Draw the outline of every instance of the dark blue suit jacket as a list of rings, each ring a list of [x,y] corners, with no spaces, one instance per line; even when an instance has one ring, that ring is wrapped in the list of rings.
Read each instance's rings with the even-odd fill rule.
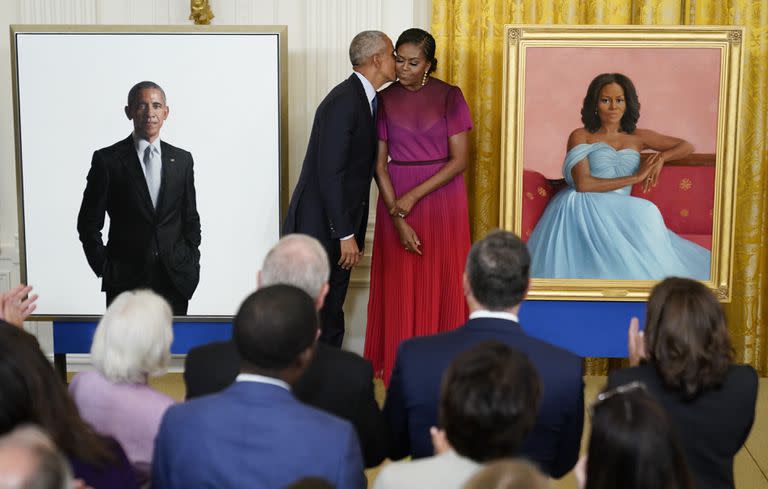
[[[328,94],[317,108],[307,149],[300,176],[292,196],[283,227],[283,233],[301,233],[308,234],[326,243],[354,233],[359,247],[363,247],[367,224],[369,195],[378,145],[373,117],[363,86],[355,73],[338,85]]]
[[[538,464],[544,472],[554,477],[561,477],[575,465],[579,453],[584,413],[582,360],[578,356],[525,334],[518,323],[502,319],[478,318],[455,330],[437,335],[413,338],[403,342],[399,348],[385,403],[384,414],[390,424],[390,458],[397,459],[410,455],[416,458],[433,455],[429,429],[437,424],[439,394],[442,375],[456,355],[481,342],[493,340],[500,341],[525,354],[537,369],[542,385],[542,397],[536,424],[524,445],[522,454]]]
[[[156,439],[152,471],[152,488],[157,489],[231,488],[278,489],[304,477],[314,476],[326,479],[338,489],[364,489],[366,484],[358,439],[353,427],[347,422],[301,403],[288,391],[279,386],[253,382],[237,382],[220,393],[202,397],[171,407],[165,414]]]

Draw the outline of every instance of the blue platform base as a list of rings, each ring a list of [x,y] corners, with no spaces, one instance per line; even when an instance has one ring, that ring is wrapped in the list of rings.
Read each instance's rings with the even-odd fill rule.
[[[644,321],[646,304],[641,302],[617,302],[525,301],[520,310],[520,319],[524,329],[528,334],[568,350],[580,356],[618,358],[627,356],[627,329],[632,316],[639,316],[641,325]],[[175,354],[186,354],[192,347],[209,342],[226,340],[231,337],[231,323],[211,322],[174,322],[174,341],[170,350]],[[96,322],[54,322],[54,354],[89,353]]]
[[[173,324],[174,338],[171,348],[172,354],[185,354],[193,347],[213,341],[222,341],[230,338],[232,329],[231,323],[213,322],[197,323],[183,322]],[[79,353],[89,353],[97,322],[53,322],[54,354]]]
[[[591,357],[623,358],[627,356],[627,332],[630,320],[633,316],[638,317],[642,328],[645,317],[646,302],[540,301],[530,300],[523,303],[520,310],[520,321],[523,328],[528,334],[568,350],[580,356]]]

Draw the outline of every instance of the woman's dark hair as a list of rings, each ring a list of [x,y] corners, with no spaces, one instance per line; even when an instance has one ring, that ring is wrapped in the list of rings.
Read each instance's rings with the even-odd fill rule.
[[[588,449],[585,489],[611,489],[619,487],[623,489],[693,489],[692,479],[675,433],[664,411],[644,389],[633,389],[622,392],[612,391],[604,393],[605,399],[593,405],[592,428]]]
[[[59,449],[68,457],[99,466],[104,466],[116,460],[105,440],[95,433],[81,418],[74,403],[69,396],[65,386],[41,351],[35,337],[16,327],[0,323],[0,434],[5,434],[21,424],[29,423],[37,425],[49,434]]]
[[[624,91],[625,103],[625,111],[620,122],[621,129],[625,132],[630,134],[635,131],[640,114],[640,104],[636,90],[631,80],[625,75],[618,73],[603,73],[594,78],[588,87],[581,111],[581,119],[586,129],[591,133],[595,133],[601,126],[601,122],[597,113],[597,108],[600,92],[604,86],[613,83],[620,85]]]
[[[428,73],[432,73],[436,70],[438,61],[435,56],[436,48],[436,43],[434,37],[428,32],[418,28],[411,28],[402,32],[398,38],[395,46],[395,50],[404,44],[413,44],[420,47],[426,59],[430,64],[430,68],[428,69]]]
[[[479,344],[457,356],[447,370],[443,377],[439,407],[439,421],[446,434],[448,440],[456,452],[477,462],[481,462],[516,455],[534,424],[538,410],[541,388],[538,373],[525,355],[495,340]]]
[[[646,323],[644,332],[647,356],[667,386],[682,393],[685,398],[693,398],[702,391],[722,385],[733,359],[733,351],[727,331],[725,316],[721,305],[711,291],[701,283],[691,279],[672,277],[664,280],[653,288],[648,302]]]

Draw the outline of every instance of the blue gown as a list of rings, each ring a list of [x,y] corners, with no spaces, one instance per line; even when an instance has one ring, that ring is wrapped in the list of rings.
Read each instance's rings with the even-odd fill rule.
[[[639,169],[640,154],[632,149],[617,150],[608,144],[600,142],[591,144],[579,144],[566,153],[563,170],[568,187],[558,192],[550,202],[531,235],[528,245],[532,258],[531,277],[547,278],[613,279],[626,280],[660,280],[670,275],[705,280],[710,276],[710,251],[677,235],[668,229],[658,208],[648,200],[630,196],[631,185],[608,192],[577,192],[571,173],[572,168],[584,158],[588,158],[591,175],[600,178],[614,178],[632,175]]]

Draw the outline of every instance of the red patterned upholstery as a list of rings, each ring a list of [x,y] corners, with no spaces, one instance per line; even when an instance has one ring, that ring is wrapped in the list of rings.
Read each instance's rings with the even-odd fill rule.
[[[713,215],[715,166],[665,166],[662,170],[657,186],[644,193],[640,184],[634,185],[631,192],[633,196],[645,198],[656,204],[663,216],[668,228],[681,235],[712,235]]]
[[[668,228],[684,238],[711,250],[712,238],[715,169],[714,165],[685,165],[679,166],[667,164],[662,170],[658,184],[647,193],[642,193],[642,186],[638,184],[633,186],[631,195],[648,199],[658,207]],[[523,170],[523,194],[522,239],[527,241],[550,200],[561,187],[556,185],[536,171]]]
[[[540,218],[553,194],[553,189],[549,182],[541,173],[524,169],[523,176],[523,195],[522,238],[526,243],[536,224]]]

